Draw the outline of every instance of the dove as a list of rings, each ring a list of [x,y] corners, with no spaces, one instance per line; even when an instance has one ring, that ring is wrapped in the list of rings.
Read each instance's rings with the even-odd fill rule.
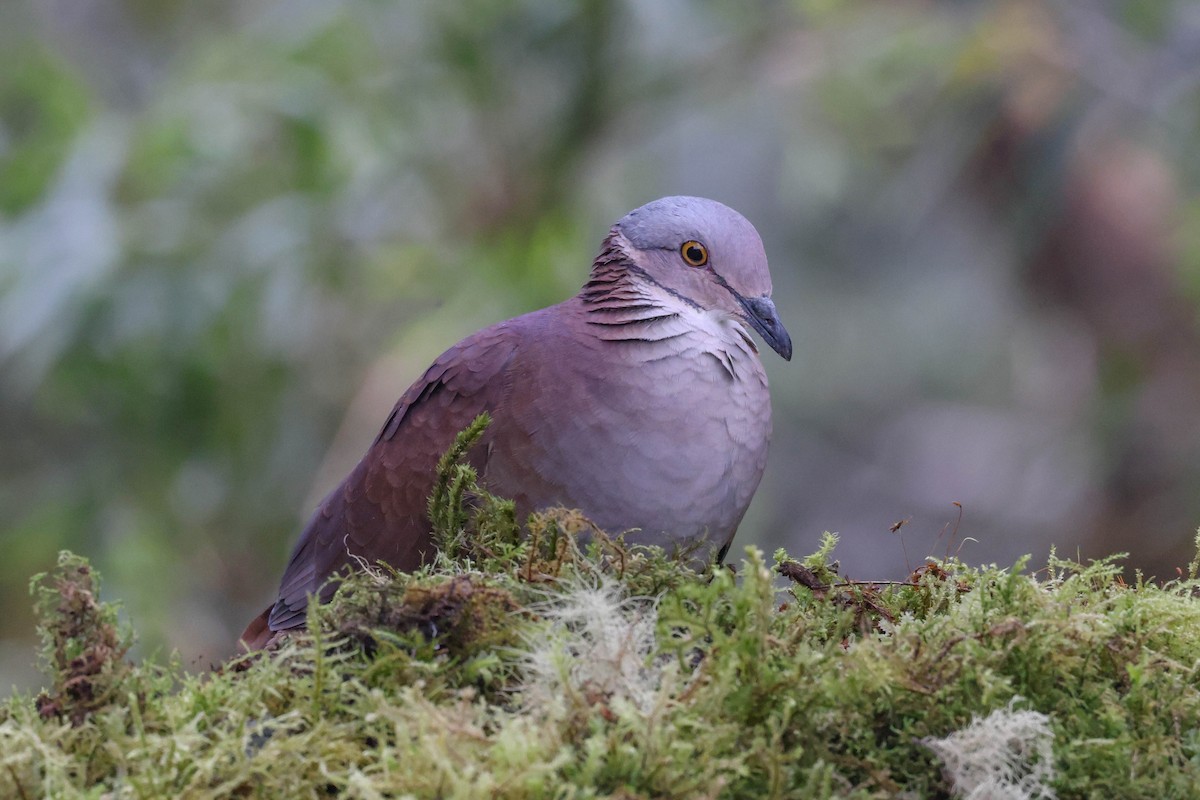
[[[519,516],[550,505],[577,508],[605,531],[625,534],[626,542],[685,548],[722,560],[763,476],[772,426],[770,395],[755,336],[788,361],[793,345],[771,298],[772,283],[763,244],[753,225],[734,209],[710,199],[678,196],[659,199],[633,210],[611,227],[580,291],[564,302],[486,327],[446,350],[401,396],[361,461],[314,511],[293,550],[274,603],[249,624],[241,640],[247,649],[259,649],[286,631],[304,626],[310,597],[325,603],[333,594],[337,578],[362,563],[384,562],[402,571],[413,571],[436,553],[426,509],[438,459],[479,413],[487,412],[492,420],[470,456],[484,486],[493,494],[514,499]]]

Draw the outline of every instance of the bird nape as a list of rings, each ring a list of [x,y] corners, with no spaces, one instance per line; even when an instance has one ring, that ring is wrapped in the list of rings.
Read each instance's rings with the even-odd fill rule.
[[[756,229],[740,214],[715,200],[668,196],[631,211],[611,228],[580,292],[564,302],[487,327],[451,347],[402,395],[362,460],[314,511],[292,553],[275,602],[248,626],[241,640],[248,649],[259,649],[283,632],[304,626],[309,596],[328,601],[338,576],[358,564],[383,562],[405,572],[415,569],[435,553],[426,509],[438,459],[477,415],[487,412],[492,422],[468,458],[490,492],[514,499],[519,518],[533,510],[558,505],[579,509],[605,531],[627,533],[629,543],[684,547],[710,557],[726,552],[762,476],[772,429],[767,381],[751,331],[788,361],[793,345],[770,297],[772,285],[765,252]]]

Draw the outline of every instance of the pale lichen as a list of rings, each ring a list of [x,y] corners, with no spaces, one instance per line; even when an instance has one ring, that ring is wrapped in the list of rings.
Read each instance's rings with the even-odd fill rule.
[[[942,738],[928,738],[923,741],[942,761],[956,797],[966,800],[1055,800],[1056,795],[1052,788],[1055,775],[1053,756],[1053,733],[1048,716],[1035,711],[1015,708],[1020,698],[1014,698],[1007,706],[995,710],[984,717],[976,717],[965,727]]]

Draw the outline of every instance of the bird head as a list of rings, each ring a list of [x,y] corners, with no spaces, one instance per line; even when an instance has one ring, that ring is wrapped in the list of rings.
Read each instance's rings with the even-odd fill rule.
[[[620,235],[627,268],[655,289],[700,311],[716,312],[741,321],[753,328],[773,350],[790,361],[793,345],[771,299],[772,283],[762,242],[754,226],[739,213],[721,203],[703,198],[679,196],[662,198],[635,209],[616,223],[613,232]]]

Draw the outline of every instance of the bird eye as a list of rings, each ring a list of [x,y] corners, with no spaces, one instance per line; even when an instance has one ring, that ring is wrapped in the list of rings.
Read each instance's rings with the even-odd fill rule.
[[[683,258],[688,264],[694,267],[700,267],[706,265],[709,259],[707,248],[700,242],[693,240],[689,240],[683,244],[680,251]]]

